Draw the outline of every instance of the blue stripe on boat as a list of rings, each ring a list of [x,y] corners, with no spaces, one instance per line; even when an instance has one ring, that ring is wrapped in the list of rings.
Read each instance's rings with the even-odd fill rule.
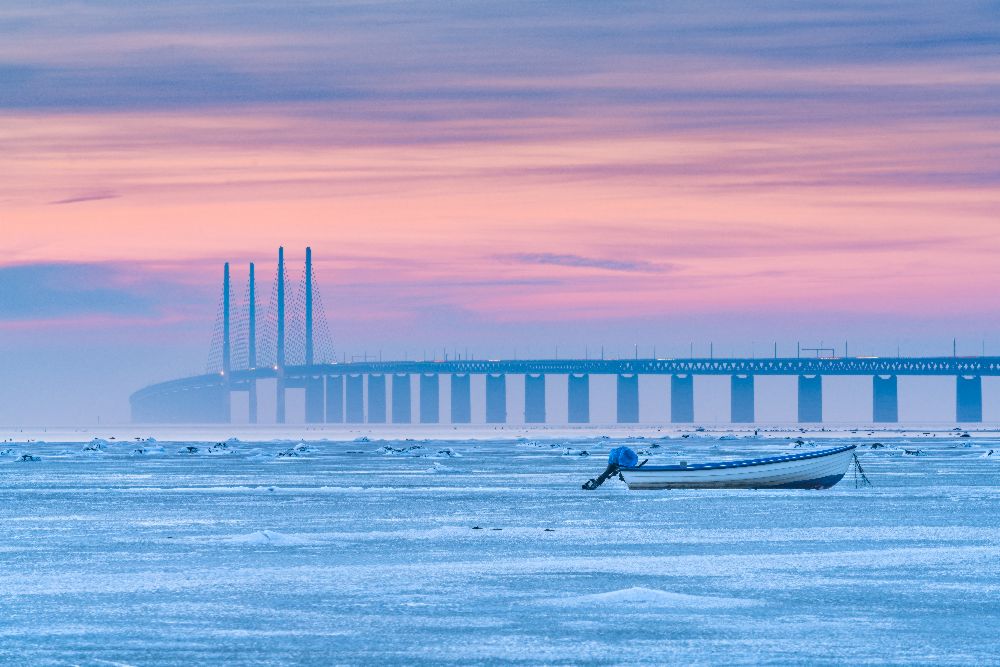
[[[709,470],[727,468],[745,467],[817,458],[856,449],[854,444],[818,451],[768,457],[756,459],[696,464],[682,465],[641,466],[623,467],[622,470],[627,471],[641,470],[646,471],[676,471]]]

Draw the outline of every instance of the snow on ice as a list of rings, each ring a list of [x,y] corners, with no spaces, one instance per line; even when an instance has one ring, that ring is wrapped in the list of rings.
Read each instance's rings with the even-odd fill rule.
[[[1000,586],[995,565],[1000,561],[1000,434],[991,430],[899,429],[708,429],[463,431],[443,427],[297,432],[292,427],[270,439],[225,433],[100,434],[7,438],[0,450],[0,610],[0,664],[470,664],[516,662],[526,664],[860,664],[995,664],[1000,648]],[[856,487],[851,474],[829,491],[696,491],[630,492],[615,478],[593,493],[579,485],[601,471],[609,449],[626,443],[654,463],[749,457],[846,442],[854,442],[873,487]]]

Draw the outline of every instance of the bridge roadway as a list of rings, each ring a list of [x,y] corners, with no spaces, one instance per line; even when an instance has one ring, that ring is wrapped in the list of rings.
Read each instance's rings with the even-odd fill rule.
[[[236,391],[251,392],[251,422],[256,422],[257,380],[276,379],[276,390],[282,399],[286,389],[305,389],[306,422],[411,423],[412,376],[418,376],[419,423],[438,423],[440,412],[440,375],[451,376],[451,423],[471,422],[470,375],[486,376],[486,422],[507,422],[506,375],[525,376],[524,420],[528,423],[545,423],[545,376],[568,375],[567,408],[570,423],[590,422],[590,375],[616,375],[618,423],[634,423],[640,421],[638,375],[671,375],[671,422],[694,422],[694,375],[729,375],[731,379],[731,421],[746,423],[755,421],[755,375],[798,376],[798,420],[805,423],[822,422],[822,377],[826,375],[856,375],[873,377],[873,422],[898,422],[898,376],[955,376],[956,422],[982,421],[982,376],[1000,376],[1000,357],[851,357],[847,358],[719,358],[594,360],[590,359],[400,361],[376,361],[259,368],[183,378],[151,385],[134,393],[130,399],[133,421],[145,423],[225,423],[230,421],[230,393]],[[277,422],[284,422],[284,400],[278,400]],[[391,391],[387,397],[387,378],[391,378]]]

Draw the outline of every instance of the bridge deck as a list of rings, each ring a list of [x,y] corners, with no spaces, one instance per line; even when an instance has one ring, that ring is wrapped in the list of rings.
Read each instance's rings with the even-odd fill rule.
[[[328,375],[351,374],[581,374],[758,375],[829,375],[1000,376],[1000,357],[848,357],[844,358],[720,358],[592,360],[584,359],[404,361],[375,361],[289,366],[284,369],[284,377],[289,380]],[[206,374],[154,384],[135,392],[133,398],[155,393],[219,385],[223,378],[220,374]],[[249,370],[232,371],[229,383],[234,388],[251,379],[276,378],[277,370],[268,366]]]

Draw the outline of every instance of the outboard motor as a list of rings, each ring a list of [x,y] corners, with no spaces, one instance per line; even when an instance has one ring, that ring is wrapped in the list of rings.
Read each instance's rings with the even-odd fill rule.
[[[591,479],[582,485],[583,490],[593,490],[599,487],[609,478],[618,473],[620,468],[635,466],[638,462],[638,456],[635,451],[626,446],[621,446],[612,449],[609,454],[608,461],[608,465],[605,471],[595,479]]]

